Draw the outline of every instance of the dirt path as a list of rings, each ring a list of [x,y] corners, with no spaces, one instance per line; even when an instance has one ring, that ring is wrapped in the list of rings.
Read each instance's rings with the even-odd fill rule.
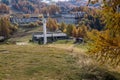
[[[86,51],[82,49],[76,47],[76,45],[72,44],[50,44],[47,46],[52,47],[53,47],[66,50],[70,51],[71,53],[75,52],[76,53],[84,53]]]
[[[29,43],[27,42],[18,42],[15,44],[21,46],[24,45],[29,45]]]

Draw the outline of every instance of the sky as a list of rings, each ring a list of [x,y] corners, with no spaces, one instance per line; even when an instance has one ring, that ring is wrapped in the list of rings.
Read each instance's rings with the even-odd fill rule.
[[[70,1],[68,0],[52,0],[55,1]],[[80,0],[83,1],[87,1],[85,0]]]
[[[57,1],[69,1],[69,0],[49,0],[49,1],[54,1],[57,2]],[[45,2],[48,1],[48,0],[42,0],[45,1]],[[87,1],[87,0],[83,0],[83,1]],[[82,0],[81,0],[82,1]]]
[[[58,1],[69,1],[67,0],[52,0],[57,2]]]
[[[56,2],[61,1],[70,1],[68,0],[42,0],[42,2],[49,3],[50,3],[50,1]],[[83,1],[88,1],[86,0],[80,0]]]
[[[61,1],[66,1],[64,0],[58,0]],[[67,1],[69,0],[65,0]]]
[[[59,1],[70,1],[68,0],[42,0],[42,2],[49,3],[50,3],[50,1],[58,2]]]

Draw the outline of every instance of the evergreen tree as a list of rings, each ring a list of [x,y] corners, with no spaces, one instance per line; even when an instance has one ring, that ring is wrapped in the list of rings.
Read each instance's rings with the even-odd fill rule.
[[[9,5],[9,0],[2,0],[3,3],[7,5]]]

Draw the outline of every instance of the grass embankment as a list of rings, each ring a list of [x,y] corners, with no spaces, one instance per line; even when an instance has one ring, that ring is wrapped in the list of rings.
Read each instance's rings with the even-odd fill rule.
[[[15,33],[14,34],[8,41],[9,42],[28,42],[30,39],[31,41],[32,35],[34,32],[38,32],[42,31],[42,26],[38,26],[40,27],[30,28],[22,28],[24,27],[17,29],[19,30]]]

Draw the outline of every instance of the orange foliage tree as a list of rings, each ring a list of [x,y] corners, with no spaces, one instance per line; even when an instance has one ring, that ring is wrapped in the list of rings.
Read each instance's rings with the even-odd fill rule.
[[[90,51],[89,53],[93,54],[99,61],[103,63],[104,62],[109,64],[113,66],[120,65],[120,14],[118,10],[117,11],[117,7],[120,3],[120,1],[118,0],[111,0],[107,2],[106,1],[107,0],[103,0],[105,1],[104,3],[103,9],[102,12],[104,16],[103,19],[106,25],[106,26],[105,30],[101,31],[94,30],[88,34],[90,39],[91,39],[92,45],[89,51]]]
[[[56,20],[51,18],[48,18],[47,23],[47,29],[50,31],[54,31],[58,30],[58,25]]]

